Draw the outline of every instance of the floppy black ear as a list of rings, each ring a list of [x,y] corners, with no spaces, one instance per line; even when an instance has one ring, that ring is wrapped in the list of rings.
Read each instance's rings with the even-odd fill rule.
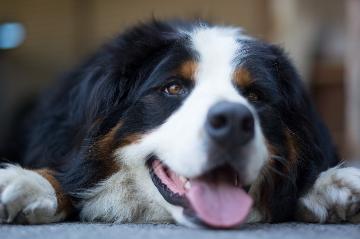
[[[281,96],[281,102],[277,105],[276,112],[281,114],[280,115],[286,137],[286,143],[289,147],[288,151],[291,152],[291,158],[286,158],[285,162],[275,161],[272,165],[281,175],[270,171],[265,177],[263,188],[260,194],[260,200],[264,200],[263,205],[268,205],[264,209],[268,211],[272,221],[284,221],[294,219],[294,213],[298,198],[310,188],[320,173],[329,167],[336,165],[338,161],[337,154],[328,131],[322,120],[319,116],[308,93],[295,68],[282,49],[276,46],[270,46],[271,55],[267,57],[272,76],[276,78]]]
[[[281,48],[275,45],[271,45],[270,47],[273,55],[272,66],[273,73],[280,83],[280,91],[284,100],[283,105],[287,110],[296,109],[303,107],[307,108],[312,108],[312,104],[308,107],[306,106],[310,104],[310,99],[303,83],[297,71],[291,61],[285,53]]]
[[[110,43],[104,46],[81,67],[67,77],[68,81],[76,86],[67,86],[70,90],[67,105],[70,109],[70,113],[66,116],[69,123],[76,124],[77,137],[79,148],[73,148],[68,163],[64,163],[65,167],[60,170],[64,173],[58,176],[65,191],[70,192],[89,187],[100,180],[106,177],[112,166],[109,160],[96,160],[96,151],[92,147],[101,136],[105,135],[119,123],[124,113],[136,98],[137,90],[152,67],[156,63],[156,59],[161,57],[179,37],[178,32],[168,23],[153,21],[154,22],[139,25],[126,31],[113,39]],[[100,169],[104,170],[103,174],[99,173]]]
[[[302,137],[296,137],[304,140],[300,143],[305,147],[301,147],[303,160],[306,158],[316,163],[320,171],[335,165],[338,161],[337,153],[329,132],[323,121],[319,115],[313,102],[304,84],[292,63],[285,54],[282,49],[276,46],[270,46],[275,57],[273,63],[273,71],[280,84],[280,91],[284,100],[282,107],[283,108],[282,117],[289,128],[296,134]]]
[[[129,95],[133,94],[137,86],[141,85],[141,80],[154,63],[154,59],[168,50],[172,43],[180,38],[178,31],[170,24],[154,20],[150,23],[145,24],[141,24],[128,30],[116,37],[109,43],[103,46],[99,51],[74,73],[67,77],[73,83],[75,78],[79,82],[78,86],[74,88],[71,97],[74,116],[78,118],[78,121],[86,122],[90,124],[95,120],[100,118],[104,118],[114,110],[123,111],[126,104],[131,104],[127,100]]]

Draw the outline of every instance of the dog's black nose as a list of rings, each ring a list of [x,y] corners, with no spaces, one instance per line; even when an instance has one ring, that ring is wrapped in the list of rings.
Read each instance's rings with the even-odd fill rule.
[[[205,127],[208,134],[212,139],[225,146],[240,146],[245,144],[251,140],[254,136],[254,119],[253,115],[249,109],[245,105],[238,103],[227,102],[223,101],[225,102],[220,102],[211,107],[208,113]]]

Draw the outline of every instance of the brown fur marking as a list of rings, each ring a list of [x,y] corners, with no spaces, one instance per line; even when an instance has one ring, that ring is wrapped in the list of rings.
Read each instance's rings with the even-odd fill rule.
[[[118,147],[118,143],[116,138],[116,134],[121,127],[123,123],[119,122],[106,134],[95,143],[92,150],[91,160],[102,160],[104,163],[104,167],[101,169],[102,177],[107,177],[115,173],[120,170],[120,166],[115,162],[114,157],[114,152],[117,148]]]
[[[245,88],[253,83],[254,80],[253,80],[249,71],[244,68],[240,68],[236,70],[235,70],[233,78],[234,83],[242,88]]]
[[[142,137],[142,135],[140,134],[134,133],[136,134],[133,134],[129,135],[122,140],[121,146],[129,145],[135,143],[141,139]]]
[[[285,143],[287,148],[287,156],[285,165],[279,162],[275,159],[270,158],[267,164],[263,169],[261,173],[262,177],[257,187],[259,190],[257,193],[255,202],[256,206],[262,210],[264,216],[266,221],[271,221],[272,219],[270,208],[267,207],[272,203],[269,200],[272,198],[271,193],[274,192],[275,187],[281,184],[283,180],[289,180],[274,172],[272,169],[275,169],[280,172],[286,175],[296,173],[296,166],[298,158],[298,145],[296,140],[296,136],[288,129],[284,129],[284,133],[286,141]],[[281,156],[278,151],[276,147],[266,140],[266,144],[270,157],[278,155]]]
[[[285,134],[287,141],[288,155],[287,160],[289,163],[291,168],[295,166],[296,166],[299,153],[298,152],[298,145],[296,140],[296,136],[292,133],[290,129],[286,129],[285,132]]]
[[[103,177],[107,177],[119,171],[121,166],[118,162],[116,162],[114,158],[114,153],[117,148],[137,142],[141,138],[141,134],[137,134],[137,133],[129,135],[121,139],[116,139],[116,135],[118,131],[122,126],[124,122],[119,122],[116,126],[111,129],[108,133],[95,143],[91,160],[101,160],[104,162],[104,166],[101,170]]]
[[[96,186],[100,182],[105,180],[109,178],[116,173],[120,172],[122,170],[126,170],[126,165],[123,165],[121,161],[116,159],[116,151],[122,147],[134,143],[141,138],[142,135],[138,133],[133,133],[129,135],[123,136],[120,137],[119,133],[124,123],[120,121],[105,134],[99,137],[98,140],[93,143],[92,147],[88,150],[87,160],[92,161],[98,166],[95,173],[94,171],[91,181],[89,184],[91,186]]]
[[[35,170],[35,171],[46,179],[53,187],[56,193],[56,195],[58,203],[58,207],[57,212],[60,213],[64,213],[68,216],[72,213],[73,209],[72,203],[70,197],[71,196],[66,195],[63,190],[60,184],[54,176],[54,171],[45,168],[43,169]]]
[[[181,64],[179,68],[175,71],[175,73],[181,76],[185,79],[192,80],[194,81],[195,79],[195,77],[198,66],[197,62],[196,62],[193,60],[188,60]]]
[[[106,155],[109,151],[112,151],[116,145],[115,138],[117,132],[121,127],[123,123],[121,122],[119,122],[116,126],[112,128],[109,132],[98,141],[96,145],[98,146],[99,150],[103,151]]]

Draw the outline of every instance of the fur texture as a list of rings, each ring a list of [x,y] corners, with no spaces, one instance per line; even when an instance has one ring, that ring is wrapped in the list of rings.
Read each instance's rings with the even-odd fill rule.
[[[68,218],[77,217],[89,221],[122,222],[168,222],[173,220],[192,227],[199,224],[184,214],[184,208],[165,199],[151,179],[147,162],[152,157],[158,158],[172,170],[183,177],[192,178],[203,174],[230,160],[233,167],[241,170],[241,183],[249,188],[255,203],[249,221],[281,222],[296,219],[296,212],[312,211],[315,221],[326,221],[329,204],[323,205],[313,192],[320,189],[322,184],[332,183],[325,175],[334,173],[346,181],[345,169],[335,168],[326,173],[321,173],[338,164],[339,160],[329,134],[315,110],[293,66],[280,48],[248,36],[239,28],[224,26],[216,26],[203,22],[170,21],[166,22],[153,21],[129,29],[104,46],[86,62],[62,79],[39,99],[37,106],[25,117],[26,121],[17,127],[20,133],[14,145],[7,146],[3,156],[29,169],[49,169],[54,172],[52,176],[56,181],[48,191],[57,191],[68,201],[56,210]],[[239,103],[249,109],[254,120],[254,136],[247,145],[231,153],[217,148],[204,130],[207,113],[219,101]],[[0,170],[0,183],[6,184],[7,175],[22,169],[11,167]],[[28,223],[50,222],[63,219],[63,217],[53,217],[47,221],[40,219]],[[174,85],[181,90],[179,94],[169,94],[168,89]],[[22,177],[39,178],[27,170]],[[355,169],[348,174],[355,178],[358,173]],[[7,204],[4,200],[5,191],[3,191],[1,204]],[[6,222],[13,222],[12,217],[8,217]],[[306,210],[297,210],[305,206]],[[39,199],[44,192],[39,192]],[[323,197],[330,197],[323,192]]]

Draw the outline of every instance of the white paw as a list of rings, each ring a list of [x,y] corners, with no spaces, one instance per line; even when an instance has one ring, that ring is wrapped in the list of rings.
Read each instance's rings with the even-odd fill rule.
[[[44,178],[35,172],[21,168],[21,167],[10,165],[6,165],[6,167],[0,169],[0,223],[12,223],[31,224],[48,223],[56,220],[57,202],[56,194],[50,183]]]
[[[314,185],[306,195],[300,199],[302,217],[308,219],[307,221],[318,222],[338,223],[341,222],[354,222],[352,223],[360,222],[360,169],[352,167],[341,168],[339,167],[335,167],[323,172],[316,181]]]

